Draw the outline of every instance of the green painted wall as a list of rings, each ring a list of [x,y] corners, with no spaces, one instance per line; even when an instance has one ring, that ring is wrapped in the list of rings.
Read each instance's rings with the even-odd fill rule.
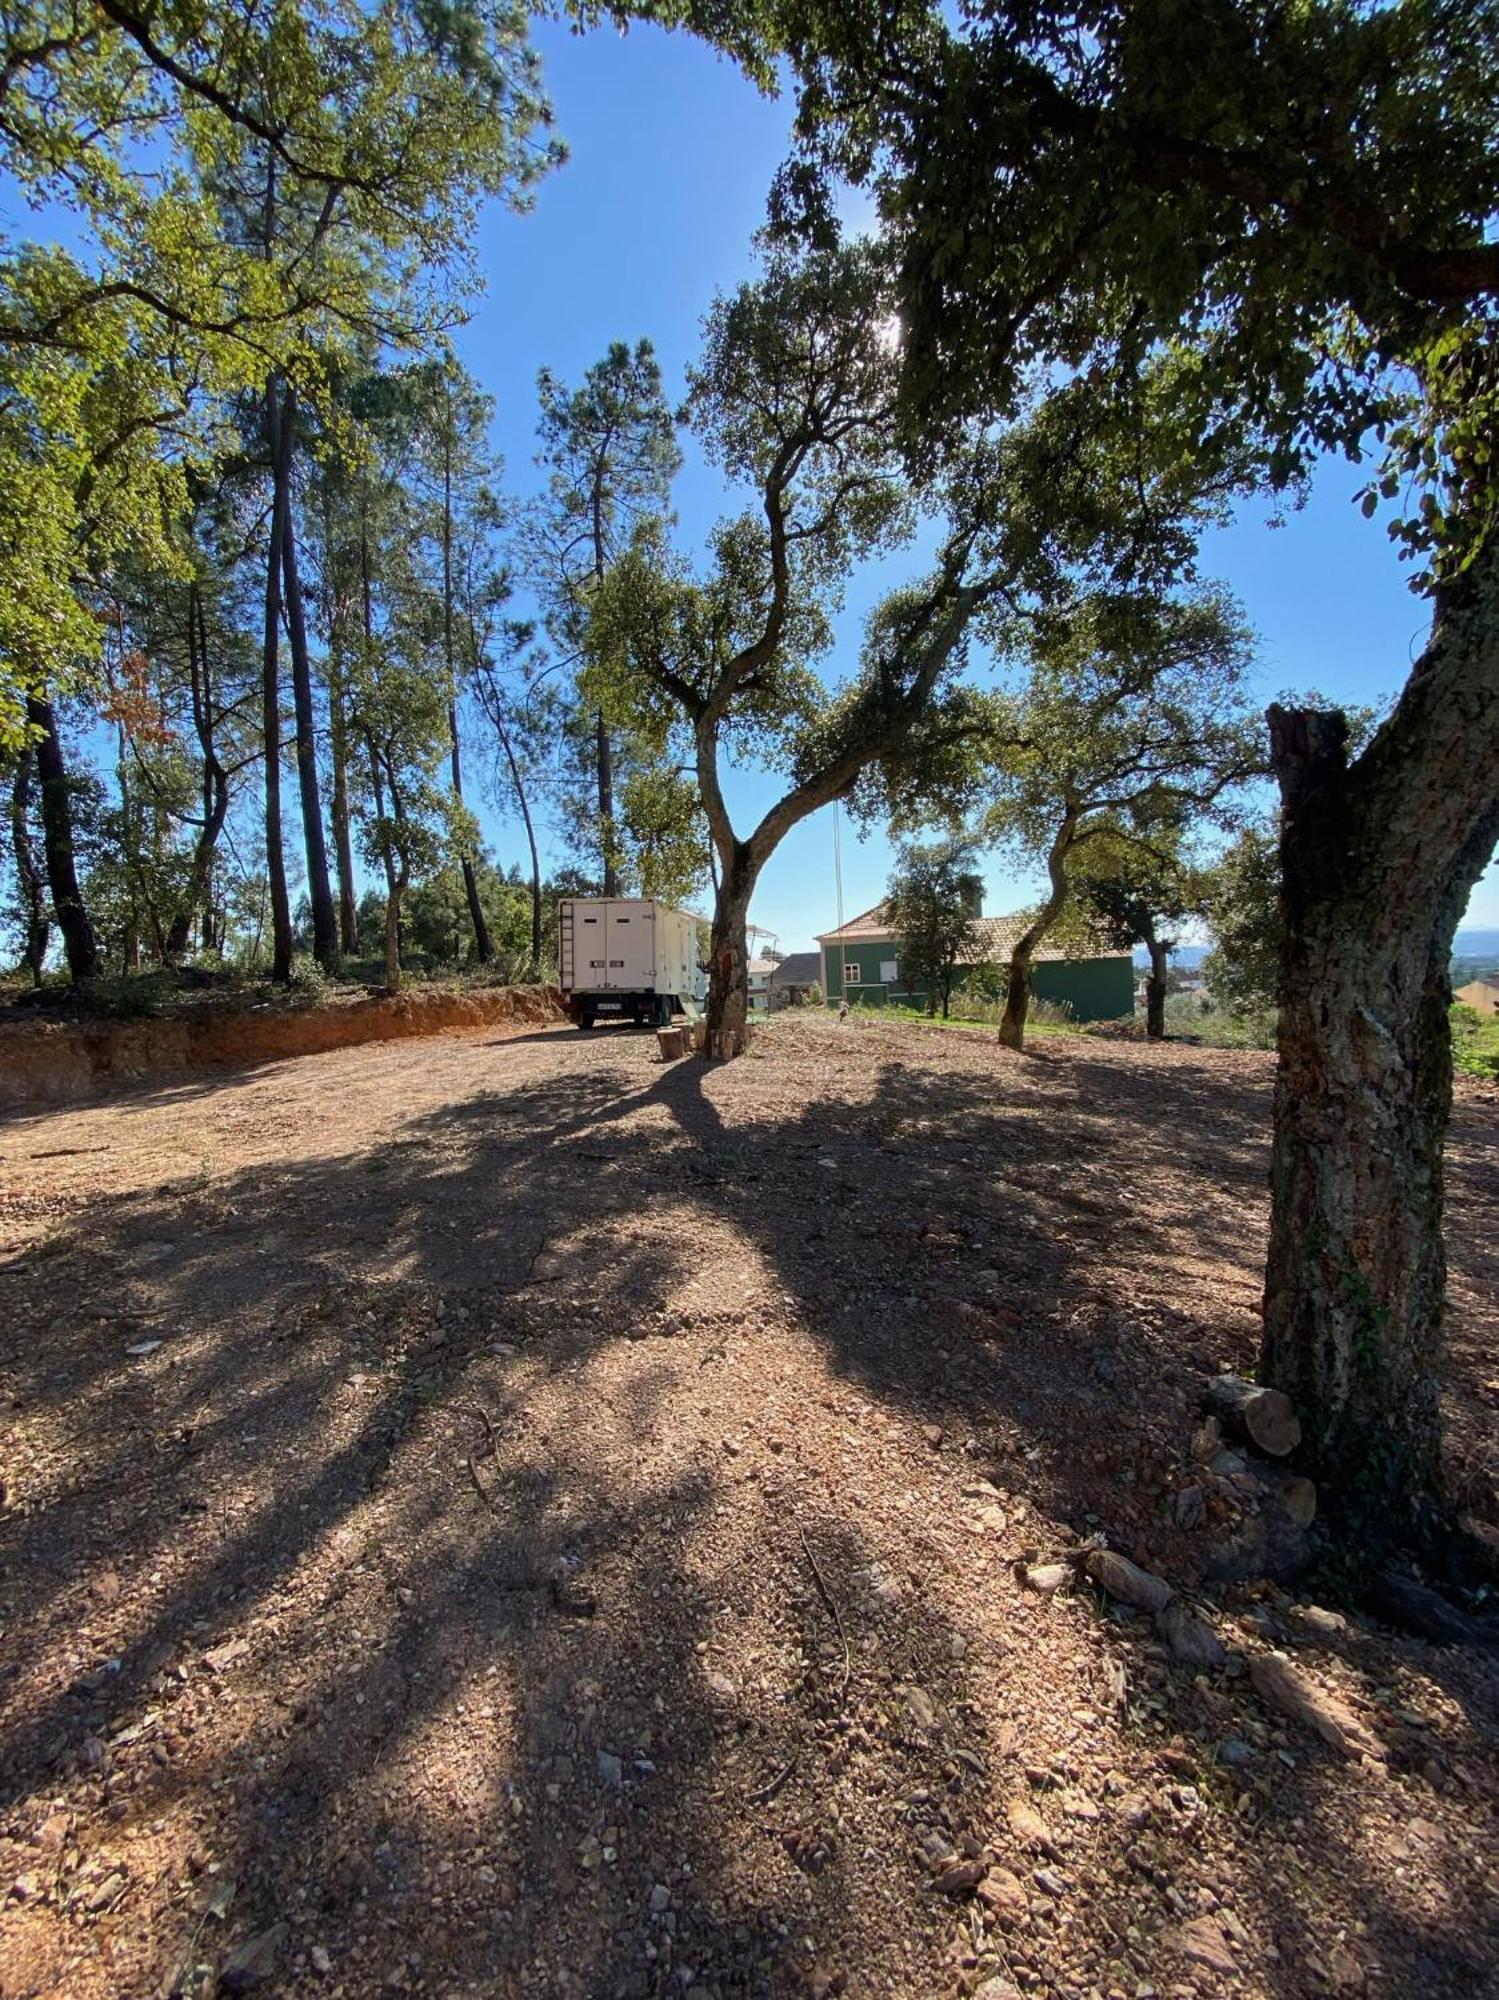
[[[1134,1010],[1135,977],[1130,957],[1040,961],[1033,967],[1033,991],[1036,998],[1070,1005],[1075,1019],[1082,1022],[1130,1017]],[[881,979],[881,966],[898,957],[895,944],[862,941],[843,947],[848,966],[858,966],[859,978],[848,982],[849,1003],[880,1008],[888,1003],[925,1007],[927,996],[923,988],[910,991],[902,985],[887,988]],[[837,945],[824,947],[826,968],[825,996],[828,1006],[839,1006],[843,997]]]

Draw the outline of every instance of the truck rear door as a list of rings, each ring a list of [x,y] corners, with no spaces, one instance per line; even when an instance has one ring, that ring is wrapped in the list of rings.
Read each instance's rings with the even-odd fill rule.
[[[605,985],[629,992],[648,991],[654,989],[656,966],[655,906],[650,900],[613,900],[606,904],[605,942],[607,963]]]

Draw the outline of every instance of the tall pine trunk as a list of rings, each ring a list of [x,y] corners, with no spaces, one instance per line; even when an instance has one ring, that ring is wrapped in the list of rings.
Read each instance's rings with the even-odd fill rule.
[[[1439,1383],[1444,1312],[1443,1148],[1451,1100],[1448,963],[1453,932],[1499,836],[1499,537],[1492,537],[1465,574],[1441,593],[1431,639],[1394,712],[1356,763],[1347,764],[1345,718],[1317,711],[1270,709],[1272,756],[1282,793],[1282,945],[1271,1219],[1260,1379],[1291,1395],[1304,1421],[1306,1464],[1347,1526],[1363,1532],[1366,1549],[1418,1518],[1441,1489]]]
[[[28,720],[40,734],[35,746],[36,768],[40,795],[46,872],[54,915],[63,939],[70,979],[80,981],[97,977],[102,968],[101,951],[77,878],[71,795],[52,701],[35,695],[27,695]]]
[[[335,538],[329,475],[322,481],[324,562],[327,581],[327,659],[331,783],[330,808],[338,889],[339,942],[342,954],[353,956],[358,950],[357,900],[348,785],[349,729],[347,710],[345,601],[343,595],[343,566]]]
[[[30,814],[31,782],[35,753],[28,747],[18,757],[13,781],[11,801],[11,832],[23,927],[23,949],[21,963],[29,970],[34,988],[40,986],[50,934],[46,893],[31,841]]]
[[[273,377],[266,394],[266,422],[271,454],[273,499],[267,556],[262,665],[262,729],[264,745],[264,827],[272,928],[272,980],[286,985],[291,980],[293,937],[283,843],[281,801],[281,733],[279,655],[282,568],[281,551],[290,487],[282,466],[284,444],[277,385]]]
[[[620,880],[616,863],[612,747],[603,710],[598,710],[595,719],[596,745],[596,768],[600,835],[603,865],[603,895],[616,898],[620,893]]]
[[[283,436],[277,464],[286,489],[281,531],[281,558],[291,655],[296,737],[296,759],[315,956],[323,971],[336,974],[340,960],[338,925],[330,883],[317,768],[314,702],[304,603],[300,582],[290,492],[296,413],[295,392],[288,389],[281,417]]]
[[[330,673],[330,749],[332,784],[330,804],[338,885],[339,940],[342,952],[351,956],[359,951],[357,901],[348,788],[348,726],[341,666]]]
[[[1151,936],[1146,941],[1150,957],[1150,971],[1146,981],[1146,1030],[1148,1039],[1163,1039],[1165,1032],[1165,1011],[1169,950],[1166,944]]]
[[[453,519],[452,482],[453,426],[450,382],[445,378],[446,421],[443,436],[443,525],[442,534],[444,645],[448,687],[447,719],[449,728],[451,781],[454,800],[460,811],[464,805],[457,700],[456,657],[454,639],[454,594],[452,560]],[[492,944],[480,897],[476,871],[472,855],[466,847],[459,857],[477,962],[487,964],[492,957]]]

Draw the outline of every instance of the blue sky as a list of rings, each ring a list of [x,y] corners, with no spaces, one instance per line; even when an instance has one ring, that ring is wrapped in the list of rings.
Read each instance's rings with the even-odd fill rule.
[[[543,363],[575,381],[612,339],[652,338],[673,395],[697,347],[701,320],[715,293],[747,275],[770,180],[786,149],[790,103],[763,100],[733,69],[687,38],[639,28],[623,38],[606,29],[579,39],[542,24],[537,33],[570,162],[543,185],[530,216],[487,215],[478,248],[488,286],[459,342],[462,355],[497,400],[495,441],[506,454],[512,490],[534,488],[535,377]],[[1360,479],[1353,468],[1330,462],[1305,509],[1272,531],[1264,503],[1244,507],[1232,526],[1209,537],[1204,566],[1240,594],[1256,632],[1264,696],[1298,688],[1353,702],[1376,701],[1396,691],[1422,643],[1427,620],[1379,523],[1365,522],[1350,498]],[[831,813],[825,810],[790,835],[765,872],[752,915],[789,949],[801,948],[836,920]],[[892,857],[881,837],[859,842],[845,823],[842,842],[843,908],[848,916],[880,899]],[[675,493],[682,535],[696,542],[727,505],[719,478],[691,454]],[[841,665],[851,664],[864,608],[914,566],[911,556],[860,580],[841,624]],[[1036,876],[996,856],[989,861],[986,908],[997,913],[1025,903],[1039,887]],[[773,782],[744,771],[733,778],[730,799],[745,830],[773,796]],[[1469,924],[1499,925],[1499,869],[1491,868],[1469,907]],[[487,831],[506,862],[521,853],[518,828],[491,811]]]
[[[545,364],[573,383],[614,339],[652,338],[673,399],[679,395],[713,296],[747,277],[772,175],[786,153],[791,103],[763,99],[732,67],[689,38],[639,26],[623,37],[607,27],[580,38],[542,21],[535,29],[569,162],[541,185],[532,213],[518,217],[493,207],[481,220],[476,248],[486,287],[456,341],[464,360],[496,402],[494,442],[506,457],[508,490],[524,496],[540,483],[533,461],[536,373]],[[1422,642],[1427,620],[1379,523],[1366,523],[1350,499],[1362,475],[1344,464],[1327,465],[1305,510],[1271,531],[1265,502],[1244,507],[1234,525],[1209,537],[1203,566],[1238,592],[1258,636],[1263,697],[1295,689],[1351,702],[1375,702],[1396,692]],[[752,915],[791,950],[837,921],[830,809],[793,831],[765,871]],[[682,538],[696,544],[733,501],[687,440],[687,460],[674,492]],[[883,896],[893,856],[882,837],[859,841],[845,822],[842,840],[843,910],[851,916]],[[864,612],[888,589],[920,568],[911,553],[861,576],[850,591],[831,673],[853,666]],[[1001,914],[1033,898],[1040,877],[996,855],[987,862],[986,910]],[[747,831],[776,794],[773,780],[745,770],[730,775],[727,791],[740,829]],[[496,858],[506,865],[525,856],[521,827],[507,813],[478,801]],[[1468,924],[1499,927],[1499,868],[1492,865],[1469,906]],[[547,859],[567,859],[562,842],[547,838]],[[36,228],[35,217],[6,216],[14,226]]]

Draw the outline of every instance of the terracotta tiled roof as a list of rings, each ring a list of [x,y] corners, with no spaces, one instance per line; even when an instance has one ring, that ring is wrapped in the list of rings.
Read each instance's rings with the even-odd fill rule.
[[[974,944],[960,962],[967,964],[997,963],[1007,960],[1028,919],[1024,912],[1003,917],[979,918],[974,921]],[[835,930],[818,937],[819,944],[894,942],[895,932],[887,917],[888,904],[882,902]],[[1124,958],[1132,955],[1099,941],[1091,952],[1075,951],[1044,941],[1034,954],[1036,961],[1060,960],[1079,957]]]

